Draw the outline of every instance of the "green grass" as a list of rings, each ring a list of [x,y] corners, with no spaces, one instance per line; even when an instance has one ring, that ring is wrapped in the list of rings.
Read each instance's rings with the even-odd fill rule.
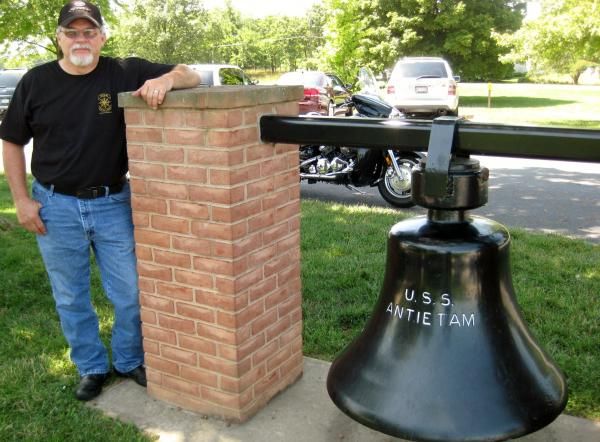
[[[458,90],[460,97],[460,115],[474,121],[510,124],[561,126],[579,128],[600,129],[600,114],[597,107],[600,102],[600,86],[588,85],[549,85],[524,83],[518,84],[496,83],[492,84],[491,99],[491,107],[488,109],[488,83],[459,83]]]

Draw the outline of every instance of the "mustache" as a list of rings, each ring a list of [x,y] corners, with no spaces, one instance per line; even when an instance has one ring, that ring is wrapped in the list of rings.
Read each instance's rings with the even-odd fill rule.
[[[91,51],[92,49],[91,45],[85,44],[76,44],[71,47],[71,51],[72,51],[80,49],[86,49]]]

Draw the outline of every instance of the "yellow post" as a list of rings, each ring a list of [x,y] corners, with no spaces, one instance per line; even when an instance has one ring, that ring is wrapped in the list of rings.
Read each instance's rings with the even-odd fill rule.
[[[488,82],[488,108],[491,108],[491,101],[492,83],[490,82]]]

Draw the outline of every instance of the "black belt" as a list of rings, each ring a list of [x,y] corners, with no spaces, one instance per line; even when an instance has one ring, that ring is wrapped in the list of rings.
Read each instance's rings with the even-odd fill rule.
[[[44,183],[39,183],[48,190],[52,190],[57,193],[72,196],[82,199],[93,199],[107,196],[111,194],[120,193],[127,180],[124,176],[119,183],[107,186],[96,186],[79,189],[75,189]]]

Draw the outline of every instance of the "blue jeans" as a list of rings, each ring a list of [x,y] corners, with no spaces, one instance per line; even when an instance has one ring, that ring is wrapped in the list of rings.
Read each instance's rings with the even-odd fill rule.
[[[114,319],[111,344],[113,364],[119,372],[127,372],[143,364],[143,353],[134,238],[130,199],[130,189],[127,183],[120,193],[93,199],[82,199],[57,193],[46,188],[34,181],[32,189],[33,198],[42,204],[40,216],[46,227],[47,235],[37,235],[38,245],[49,277],[56,306],[64,335],[71,349],[70,356],[81,375],[109,373],[110,367],[107,350],[100,339],[98,317],[91,302],[90,285],[90,249],[93,250],[100,272],[104,291],[114,307]]]

